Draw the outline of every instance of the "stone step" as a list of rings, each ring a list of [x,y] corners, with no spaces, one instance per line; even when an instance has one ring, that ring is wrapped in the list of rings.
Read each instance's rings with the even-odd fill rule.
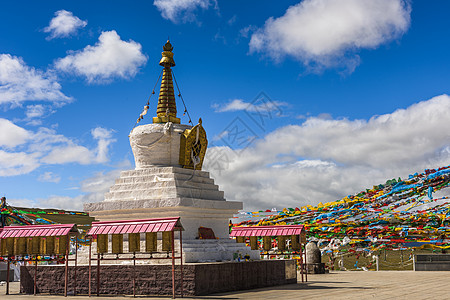
[[[156,182],[175,180],[180,181],[186,181],[202,183],[207,184],[214,184],[214,179],[210,178],[189,175],[185,174],[180,174],[168,173],[166,174],[151,175],[133,176],[121,177],[115,180],[116,184],[133,183]]]
[[[190,176],[193,174],[197,176],[202,177],[209,178],[210,176],[209,172],[189,169],[173,167],[155,167],[153,168],[148,168],[144,169],[132,170],[122,171],[121,173],[121,177],[130,177],[151,175],[164,174],[179,174],[190,175]]]
[[[145,190],[152,188],[180,187],[187,188],[201,189],[215,191],[219,191],[219,186],[214,184],[209,184],[193,182],[186,181],[182,182],[170,181],[160,181],[158,182],[150,182],[136,183],[116,184],[110,188],[110,192],[124,191]]]
[[[144,190],[131,190],[127,191],[111,192],[105,193],[105,200],[109,201],[122,200],[131,200],[162,199],[183,197],[190,198],[194,198],[212,200],[224,200],[224,192],[217,190],[208,190],[191,188],[177,187],[165,187],[161,188],[151,188]]]

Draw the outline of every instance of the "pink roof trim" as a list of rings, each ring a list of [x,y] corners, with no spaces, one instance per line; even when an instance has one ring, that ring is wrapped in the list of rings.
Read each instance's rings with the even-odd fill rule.
[[[121,234],[132,233],[153,232],[172,231],[176,229],[183,230],[183,228],[179,220],[181,218],[159,218],[155,219],[133,220],[114,221],[100,222],[93,222],[91,228],[88,232],[88,235],[105,234]]]
[[[233,227],[230,235],[231,237],[242,236],[278,236],[297,235],[301,234],[304,230],[303,225],[281,225],[279,226],[276,225],[272,226],[265,226],[243,227]]]
[[[18,226],[8,226],[4,227],[0,234],[0,238],[3,239],[9,237],[28,237],[51,236],[56,236],[67,235],[70,231],[74,229],[75,224],[53,224],[49,225],[40,225]]]

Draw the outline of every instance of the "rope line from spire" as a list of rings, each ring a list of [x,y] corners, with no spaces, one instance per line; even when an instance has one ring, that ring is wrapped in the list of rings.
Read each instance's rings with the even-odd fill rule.
[[[147,113],[149,108],[150,100],[153,94],[155,94],[155,89],[158,83],[161,78],[163,71],[162,69],[157,80],[153,88],[151,93],[148,98],[146,105],[145,105],[143,110],[140,115],[135,124],[133,127],[133,130],[137,125],[143,118]]]
[[[186,113],[189,119],[189,123],[193,126],[193,124],[189,113],[186,106],[185,102],[183,98],[180,90],[174,73],[172,69],[173,80],[174,79],[178,92],[178,96],[182,101],[184,108],[184,113]]]

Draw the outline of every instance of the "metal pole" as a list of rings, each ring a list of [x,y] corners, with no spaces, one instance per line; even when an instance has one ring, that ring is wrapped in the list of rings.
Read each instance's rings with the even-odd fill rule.
[[[179,231],[180,239],[180,259],[181,277],[181,298],[183,298],[183,279],[184,281],[183,274],[183,259],[182,242],[182,230]]]
[[[377,255],[376,258],[376,271],[379,271],[379,255]]]
[[[135,282],[136,280],[135,281],[136,274],[135,276],[136,266],[135,253],[133,253],[133,297],[137,296],[136,295],[135,286]]]
[[[175,299],[175,267],[174,244],[174,230],[172,230],[171,235],[172,241],[171,245],[172,255],[172,285],[173,299]]]
[[[76,247],[75,252],[75,261],[74,278],[74,296],[76,296],[77,279],[77,260],[78,244],[78,233],[77,231],[75,236],[76,240],[76,244],[75,242]]]
[[[305,247],[304,258],[305,272],[304,270],[305,276],[305,281],[308,282],[308,278],[306,277],[308,277],[308,273],[306,261],[306,244],[305,242]]]
[[[69,256],[70,240],[70,236],[68,233],[67,238],[66,248],[65,270],[65,281],[64,292],[64,296],[67,297],[68,285],[68,264]]]
[[[97,296],[99,296],[100,292],[100,263],[100,255],[98,252],[97,257]]]
[[[37,288],[36,284],[37,276],[37,254],[35,257],[35,265],[34,280],[34,296],[36,296]]]
[[[414,252],[412,256],[413,260],[413,271],[416,271],[415,260],[415,255]]]
[[[6,284],[6,295],[9,295],[9,289],[10,273],[10,258],[8,254],[7,261],[7,267]]]
[[[91,297],[91,265],[91,261],[92,259],[91,254],[92,242],[92,238],[90,238],[89,241],[89,258],[88,275],[88,285],[89,283],[88,289],[89,293],[89,297]]]

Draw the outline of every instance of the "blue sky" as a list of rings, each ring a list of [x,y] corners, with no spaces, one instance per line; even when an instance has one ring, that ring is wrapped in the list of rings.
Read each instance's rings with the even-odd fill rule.
[[[128,135],[152,90],[161,70],[158,64],[163,45],[169,35],[174,48],[176,66],[174,72],[193,122],[201,116],[210,144],[205,165],[230,200],[243,201],[247,210],[301,206],[334,200],[389,179],[450,163],[450,142],[446,127],[450,120],[450,74],[448,1],[350,0],[258,1],[156,0],[152,1],[47,1],[38,4],[33,1],[13,1],[3,4],[0,17],[0,192],[13,205],[82,209],[82,202],[101,201],[121,170],[135,168]],[[149,123],[156,107],[157,97],[151,97],[150,113],[141,123]],[[182,103],[178,101],[178,116],[186,123]]]

